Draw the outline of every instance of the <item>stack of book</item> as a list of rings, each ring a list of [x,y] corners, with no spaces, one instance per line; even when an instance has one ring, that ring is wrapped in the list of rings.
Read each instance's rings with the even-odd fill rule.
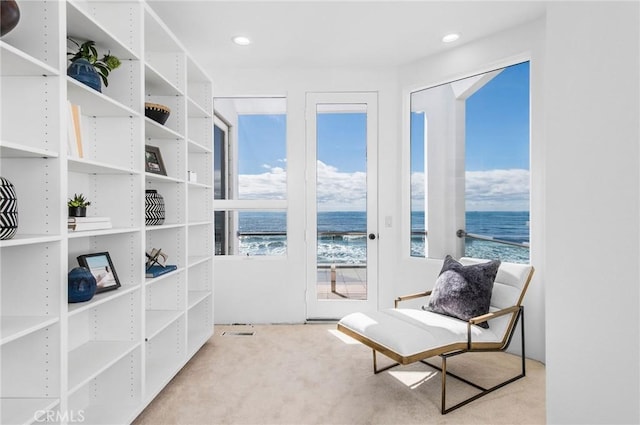
[[[68,217],[68,231],[84,231],[91,230],[108,229],[112,228],[110,217],[99,217],[96,216],[92,217]]]
[[[157,277],[175,270],[177,270],[177,266],[175,265],[168,265],[164,266],[160,265],[154,265],[147,268],[146,269],[146,277],[148,278],[152,278]]]

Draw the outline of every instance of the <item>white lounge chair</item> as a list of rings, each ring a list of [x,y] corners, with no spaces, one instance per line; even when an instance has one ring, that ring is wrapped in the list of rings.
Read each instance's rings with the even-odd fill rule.
[[[399,308],[399,302],[433,295],[431,290],[415,294],[398,297],[395,301],[395,308],[377,311],[353,313],[344,317],[337,325],[339,330],[373,349],[373,369],[375,374],[399,365],[405,365],[419,361],[442,371],[441,402],[441,413],[445,414],[525,376],[524,310],[522,303],[525,293],[535,270],[531,265],[502,262],[499,267],[491,292],[490,308],[488,313],[464,321],[450,316],[416,308]],[[485,388],[447,371],[447,358],[470,352],[506,351],[519,321],[521,330],[521,349],[522,369],[520,374],[489,388]],[[446,408],[446,375],[454,377],[478,389],[479,393],[451,407]],[[398,363],[379,369],[377,368],[376,357],[377,351]],[[465,265],[479,264],[487,261],[462,257],[459,262]],[[425,360],[435,356],[441,357],[441,366],[434,365]],[[489,323],[488,330],[478,325],[483,323]]]

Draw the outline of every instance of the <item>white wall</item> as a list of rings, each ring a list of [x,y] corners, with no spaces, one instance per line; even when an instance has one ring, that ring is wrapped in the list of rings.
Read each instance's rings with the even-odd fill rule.
[[[638,2],[562,2],[549,4],[547,15],[544,119],[546,124],[545,181],[546,203],[545,207],[546,233],[543,242],[547,321],[547,415],[549,423],[593,424],[640,424],[640,413],[639,216],[640,65],[640,8]]]
[[[440,266],[434,261],[408,258],[403,254],[400,222],[404,207],[400,189],[409,179],[400,173],[402,137],[408,137],[408,92],[524,59],[531,58],[531,162],[531,261],[538,268],[525,302],[527,309],[527,347],[529,356],[546,361],[548,423],[640,423],[640,302],[639,263],[640,259],[639,92],[640,14],[638,2],[551,2],[546,19],[508,31],[403,68],[397,76],[393,70],[261,70],[215,73],[217,95],[242,95],[286,94],[289,100],[289,156],[304,158],[304,95],[305,91],[376,90],[380,92],[380,217],[392,216],[393,228],[380,227],[380,276],[379,303],[384,308],[399,294],[424,289],[425,283],[433,282]],[[290,259],[269,262],[262,260],[216,261],[216,322],[298,322],[304,320],[304,255],[302,231],[304,227],[304,185],[294,177],[304,176],[304,160],[290,162],[289,213]]]
[[[325,69],[258,69],[219,71],[215,73],[215,96],[264,96],[283,95],[287,97],[287,133],[288,213],[287,217],[288,247],[288,258],[229,257],[215,259],[215,323],[302,323],[305,319],[306,259],[304,239],[305,221],[305,165],[306,161],[305,138],[305,104],[307,92],[338,91],[378,91],[379,117],[379,179],[381,190],[379,197],[380,219],[391,215],[393,223],[397,223],[397,167],[400,107],[397,97],[397,73],[390,69]],[[395,268],[395,227],[387,228],[379,226],[379,251],[381,280]],[[379,296],[387,298],[390,304],[394,296],[393,290],[381,290]]]

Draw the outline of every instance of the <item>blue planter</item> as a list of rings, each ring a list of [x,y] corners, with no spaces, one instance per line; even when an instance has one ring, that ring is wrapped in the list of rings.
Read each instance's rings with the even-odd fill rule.
[[[68,303],[74,303],[88,301],[95,295],[97,287],[96,280],[88,268],[84,267],[75,267],[68,273]]]
[[[101,80],[100,76],[93,65],[85,59],[81,58],[73,61],[67,69],[67,75],[100,92],[101,92]]]

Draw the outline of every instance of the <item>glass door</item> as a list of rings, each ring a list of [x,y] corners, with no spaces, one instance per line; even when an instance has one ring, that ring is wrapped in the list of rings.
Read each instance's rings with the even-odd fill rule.
[[[308,93],[306,102],[307,124],[307,212],[307,319],[337,319],[351,312],[367,309],[376,309],[377,303],[377,93]]]

